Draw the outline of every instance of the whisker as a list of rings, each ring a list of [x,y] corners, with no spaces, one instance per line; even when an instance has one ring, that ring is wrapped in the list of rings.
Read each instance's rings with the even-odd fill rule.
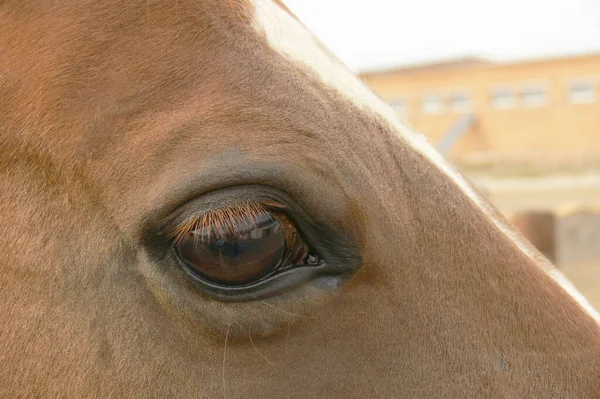
[[[287,330],[285,344],[285,354],[287,357],[289,347],[289,343],[290,327],[290,323],[287,323]]]
[[[263,301],[260,302],[260,303],[267,306],[272,308],[280,312],[291,316],[298,317],[306,319],[317,319],[316,317],[312,316],[306,316],[289,312],[279,308],[273,305]]]
[[[260,314],[260,313],[247,304],[246,303],[246,307],[248,307],[265,325],[269,325],[268,324]]]
[[[231,322],[228,326],[225,339],[223,355],[222,372],[222,380],[223,396],[226,397],[226,377],[225,373],[226,359],[226,354],[228,338],[230,330],[231,324]]]
[[[223,310],[231,317],[233,321],[241,330],[245,332],[249,339],[254,349],[266,362],[272,366],[276,365],[268,359],[255,345],[251,335],[250,331],[244,328],[238,321],[234,319],[232,314],[225,308],[223,306],[222,310]]]
[[[247,332],[247,334],[252,345],[255,350],[266,362],[272,366],[274,366],[276,365],[272,362],[265,356],[260,352],[254,343],[250,332]]]

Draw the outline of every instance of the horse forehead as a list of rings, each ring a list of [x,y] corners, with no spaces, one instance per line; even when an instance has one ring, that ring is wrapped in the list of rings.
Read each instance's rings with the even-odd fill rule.
[[[415,132],[402,123],[393,110],[378,97],[358,78],[317,40],[310,30],[300,22],[277,0],[251,0],[254,7],[253,26],[259,34],[264,36],[274,50],[301,68],[310,72],[319,79],[323,87],[334,89],[342,96],[351,101],[357,109],[375,116],[393,130],[413,150],[422,155],[437,167],[471,197],[476,198],[477,196],[466,182],[452,170],[448,166],[439,153],[431,147],[424,136]]]
[[[310,30],[299,21],[277,0],[252,0],[254,7],[253,28],[266,38],[273,49],[300,67],[311,72],[315,76],[319,78],[324,86],[334,89],[362,109],[376,113],[384,117],[389,122],[395,118],[392,111],[380,100],[346,67],[317,40]]]

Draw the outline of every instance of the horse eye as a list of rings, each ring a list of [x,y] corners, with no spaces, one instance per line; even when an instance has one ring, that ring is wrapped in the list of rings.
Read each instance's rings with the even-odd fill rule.
[[[245,285],[260,281],[271,275],[294,266],[312,262],[312,256],[308,255],[308,249],[292,222],[283,214],[259,208],[259,210],[237,209],[225,209],[209,215],[196,223],[183,234],[175,240],[174,249],[183,266],[196,277],[205,280],[222,285],[235,286]]]

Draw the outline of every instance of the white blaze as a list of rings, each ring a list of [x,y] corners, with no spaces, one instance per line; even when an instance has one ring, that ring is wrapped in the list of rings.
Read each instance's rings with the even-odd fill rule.
[[[519,236],[515,235],[512,229],[492,216],[485,201],[481,199],[464,178],[450,167],[438,151],[429,144],[424,136],[413,131],[401,123],[393,109],[380,99],[345,66],[329,53],[307,28],[272,0],[253,0],[255,6],[254,27],[261,34],[265,35],[274,49],[291,60],[302,65],[306,69],[312,71],[328,87],[334,88],[362,109],[378,114],[386,120],[410,146],[433,163],[459,187],[496,226],[517,245],[522,252],[538,263],[535,253],[529,244],[524,243]],[[548,275],[553,279],[589,314],[600,324],[600,315],[566,277],[551,265],[541,265]]]

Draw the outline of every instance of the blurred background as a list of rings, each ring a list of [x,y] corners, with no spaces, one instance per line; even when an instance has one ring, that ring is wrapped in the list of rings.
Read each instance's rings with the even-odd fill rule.
[[[600,0],[506,0],[502,1],[456,0],[451,2],[440,0],[403,1],[393,0],[286,0],[286,4],[340,59],[354,71],[410,125],[420,132],[473,181],[538,249],[556,264],[590,300],[600,311]]]

